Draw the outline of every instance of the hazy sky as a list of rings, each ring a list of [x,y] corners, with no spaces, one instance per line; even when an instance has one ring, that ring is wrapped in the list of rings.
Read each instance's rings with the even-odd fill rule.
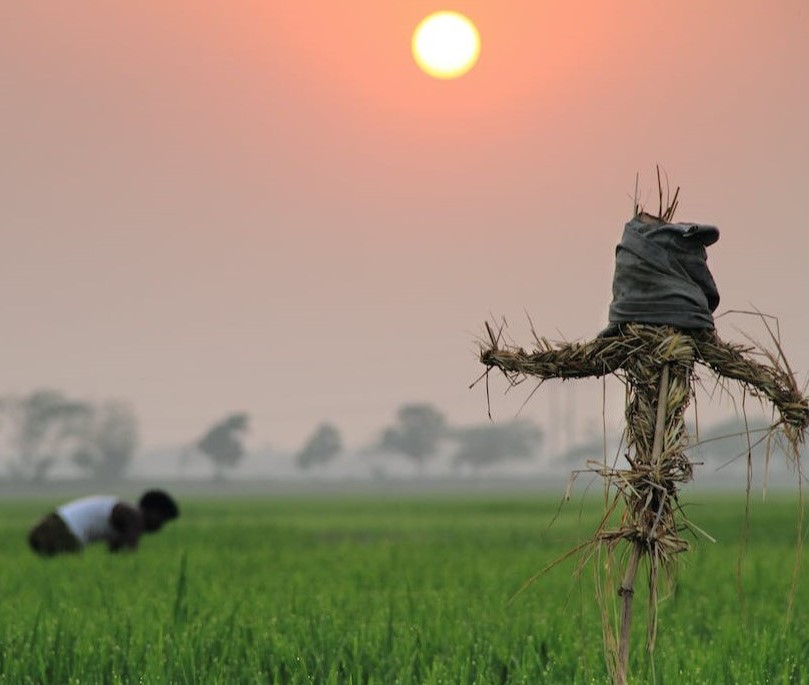
[[[26,392],[45,385],[88,399],[124,398],[136,405],[146,445],[190,440],[227,411],[251,412],[256,440],[296,447],[321,419],[341,426],[349,444],[363,442],[409,399],[434,402],[456,423],[486,420],[485,391],[466,387],[479,374],[476,339],[489,316],[507,316],[517,340],[528,344],[525,312],[548,337],[586,338],[606,324],[615,245],[629,216],[636,172],[645,198],[656,203],[655,163],[683,190],[678,219],[718,224],[723,236],[708,254],[725,310],[756,307],[779,317],[784,347],[802,380],[809,370],[807,186],[809,173],[809,4],[802,0],[661,3],[644,0],[454,2],[479,28],[483,44],[479,65],[457,81],[437,81],[420,72],[410,56],[410,34],[425,14],[448,6],[424,0],[158,1],[42,0],[0,3],[0,392]],[[524,411],[541,421],[570,398],[569,385],[543,388]],[[516,409],[494,384],[494,416],[510,418]],[[581,392],[579,416],[602,414]],[[739,338],[732,326],[722,326],[723,335]]]

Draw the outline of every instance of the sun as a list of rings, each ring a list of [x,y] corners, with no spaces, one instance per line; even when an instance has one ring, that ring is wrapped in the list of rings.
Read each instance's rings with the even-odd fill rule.
[[[466,73],[477,63],[480,52],[480,37],[476,26],[465,16],[455,11],[441,11],[429,15],[421,21],[414,31],[411,48],[415,61],[422,70],[431,76],[441,79],[454,79]]]

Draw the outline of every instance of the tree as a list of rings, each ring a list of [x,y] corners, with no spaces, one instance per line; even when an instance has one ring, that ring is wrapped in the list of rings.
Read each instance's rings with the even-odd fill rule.
[[[196,444],[196,448],[206,456],[213,463],[215,470],[214,479],[219,480],[224,479],[224,469],[233,468],[239,464],[246,452],[243,442],[244,433],[248,430],[249,418],[246,413],[235,413],[222,420],[209,429]]]
[[[296,462],[301,469],[307,470],[312,467],[326,464],[334,459],[343,449],[342,440],[339,430],[331,424],[324,423],[317,427],[312,435],[303,447],[296,455]]]
[[[0,403],[0,410],[9,429],[8,440],[16,455],[8,465],[12,476],[42,482],[59,460],[66,456],[72,456],[81,445],[88,421],[92,413],[92,407],[87,403],[69,399],[60,392],[51,390],[38,390],[25,397],[5,397]]]
[[[457,465],[469,465],[476,468],[511,459],[529,459],[534,457],[542,441],[542,430],[531,421],[517,420],[507,423],[479,425],[455,430],[453,436],[459,441],[459,446],[453,457],[453,463]]]
[[[83,443],[73,455],[73,461],[80,468],[88,472],[97,480],[111,480],[123,476],[131,461],[138,443],[138,432],[137,421],[133,411],[126,403],[112,401],[91,409],[91,415],[86,423],[83,439]]]
[[[436,455],[441,441],[447,434],[447,426],[443,414],[431,405],[422,403],[416,403],[401,406],[397,412],[397,424],[385,429],[377,447],[384,451],[402,454],[415,463],[420,471],[428,459]]]

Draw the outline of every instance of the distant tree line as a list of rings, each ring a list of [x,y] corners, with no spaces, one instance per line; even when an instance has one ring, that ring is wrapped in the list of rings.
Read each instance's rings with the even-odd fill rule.
[[[0,448],[8,478],[38,482],[48,479],[59,466],[69,465],[89,479],[109,482],[126,476],[139,446],[139,432],[136,416],[130,404],[117,400],[94,402],[75,399],[55,390],[38,390],[26,395],[0,396]],[[452,426],[437,407],[425,402],[400,405],[393,418],[361,452],[382,464],[385,458],[398,457],[411,463],[416,473],[425,474],[430,463],[442,454],[456,470],[476,470],[508,461],[533,459],[543,446],[543,430],[535,423],[523,419],[497,423],[487,422],[469,426]],[[217,420],[200,432],[183,452],[186,459],[199,455],[213,465],[213,480],[222,480],[241,466],[248,452],[245,442],[251,420],[246,412],[233,412]],[[691,451],[697,460],[718,464],[743,462],[751,446],[754,453],[765,452],[766,421],[731,419],[697,431],[694,425],[689,431],[697,443]],[[302,472],[315,472],[327,468],[346,451],[340,428],[326,421],[317,425],[292,457]],[[605,437],[594,434],[555,457],[562,464],[571,465],[604,458]],[[744,428],[750,428],[754,437],[749,445]]]
[[[138,444],[138,427],[134,412],[128,404],[118,401],[109,401],[98,404],[69,398],[59,391],[39,390],[28,395],[0,397],[0,433],[9,456],[7,463],[9,475],[14,478],[35,481],[44,481],[60,462],[68,461],[88,476],[97,480],[113,480],[121,477],[129,466]]]
[[[116,400],[93,402],[75,399],[55,390],[38,390],[26,395],[0,396],[0,446],[6,467],[6,475],[14,479],[41,482],[50,477],[59,465],[69,465],[88,478],[100,481],[112,481],[126,476],[139,444],[138,424],[134,411],[128,403]],[[522,419],[496,423],[489,422],[468,426],[451,426],[442,412],[431,404],[421,402],[401,405],[392,420],[362,452],[373,459],[397,456],[411,462],[417,474],[425,473],[430,462],[442,454],[456,470],[476,470],[507,461],[531,459],[538,455],[543,443],[543,430],[533,422]],[[211,462],[214,480],[222,480],[241,465],[248,452],[245,443],[251,419],[246,412],[234,412],[224,416],[199,433],[183,454],[186,459],[197,455]],[[761,436],[766,434],[766,422],[732,419],[698,431],[692,426],[691,434],[700,438],[693,451],[696,458],[730,463],[744,458],[751,447],[755,453],[766,450]],[[327,421],[317,425],[292,457],[300,471],[311,472],[326,468],[345,452],[344,440],[338,427]],[[572,446],[556,457],[559,462],[570,465],[604,457],[604,436],[591,435],[583,442]],[[745,426],[753,432],[753,442],[749,444],[745,435]]]
[[[543,441],[543,434],[539,426],[528,420],[514,420],[503,423],[487,423],[464,427],[453,427],[448,424],[443,414],[432,405],[424,403],[405,404],[397,411],[395,423],[384,429],[376,446],[379,452],[398,454],[412,461],[419,471],[423,471],[427,462],[439,454],[442,447],[448,443],[452,446],[451,462],[456,468],[469,467],[476,469],[505,461],[531,459],[537,455]]]
[[[98,403],[74,399],[56,390],[37,390],[27,395],[0,397],[0,435],[8,477],[37,482],[47,480],[59,465],[69,464],[89,478],[100,481],[110,481],[124,477],[134,458],[139,441],[138,424],[132,407],[124,402],[113,400]],[[469,467],[475,469],[509,459],[529,459],[536,454],[542,442],[542,433],[538,426],[525,420],[460,427],[450,426],[443,413],[429,403],[410,403],[399,407],[394,419],[364,451],[381,457],[397,455],[411,462],[419,473],[423,473],[428,463],[450,446],[452,463],[457,468]],[[201,432],[184,452],[183,459],[200,456],[212,463],[214,480],[222,480],[241,465],[248,452],[244,442],[251,422],[248,413],[237,412],[226,415]],[[345,450],[341,432],[335,425],[325,422],[318,425],[294,455],[295,464],[303,471],[322,469],[338,458]]]

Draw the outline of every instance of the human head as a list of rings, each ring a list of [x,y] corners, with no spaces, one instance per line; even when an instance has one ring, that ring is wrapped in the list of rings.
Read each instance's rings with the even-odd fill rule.
[[[160,529],[164,523],[179,516],[179,508],[173,498],[162,490],[149,490],[142,495],[139,501],[139,507],[143,515],[144,521],[144,528],[146,532],[154,532]]]

